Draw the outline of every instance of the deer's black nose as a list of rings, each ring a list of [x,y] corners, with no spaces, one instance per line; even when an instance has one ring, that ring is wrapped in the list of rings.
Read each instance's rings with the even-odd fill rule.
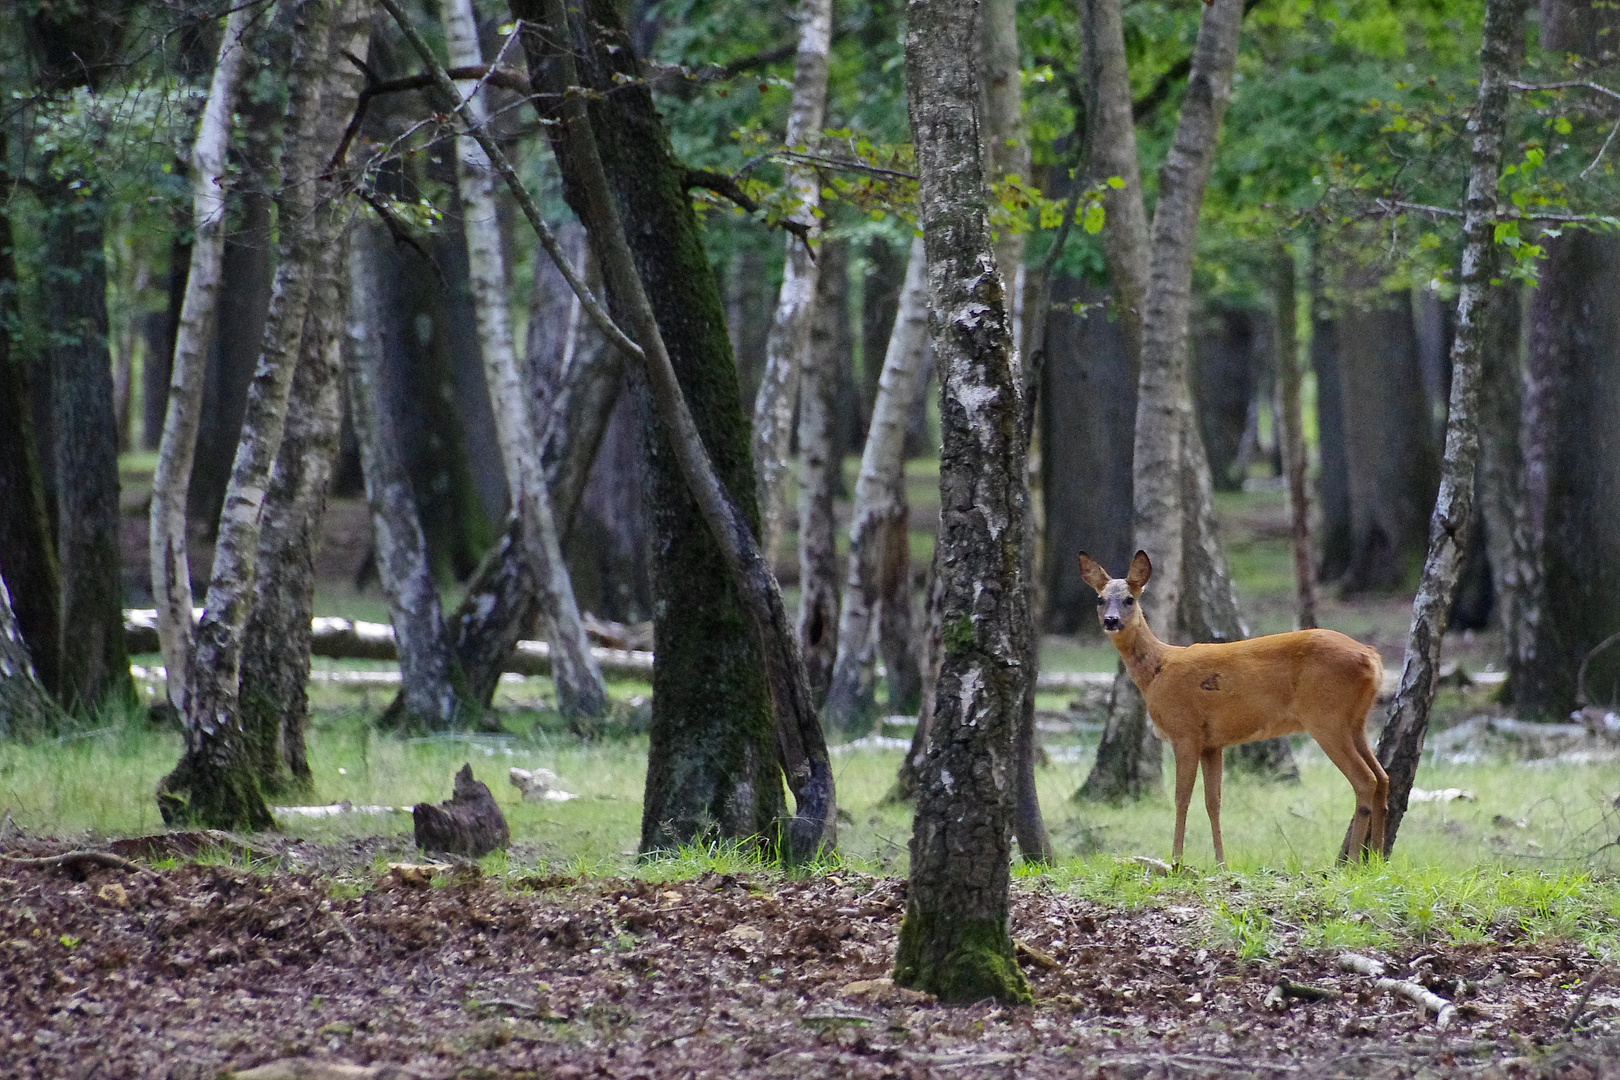
[[[1110,615],[1104,617],[1103,622],[1104,630],[1111,632],[1119,631],[1121,624],[1121,620],[1116,616]]]

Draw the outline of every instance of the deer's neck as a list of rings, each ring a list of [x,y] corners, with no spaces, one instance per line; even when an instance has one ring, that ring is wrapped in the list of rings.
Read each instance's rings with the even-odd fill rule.
[[[1143,618],[1137,618],[1128,623],[1125,628],[1113,636],[1113,642],[1124,660],[1127,671],[1140,691],[1145,693],[1161,670],[1165,659],[1176,648],[1158,639]]]

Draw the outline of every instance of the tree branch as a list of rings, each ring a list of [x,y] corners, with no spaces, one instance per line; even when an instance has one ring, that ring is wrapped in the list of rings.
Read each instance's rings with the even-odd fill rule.
[[[1134,121],[1141,122],[1151,115],[1168,97],[1176,85],[1187,78],[1191,71],[1192,57],[1189,53],[1187,57],[1175,63],[1163,73],[1148,92],[1132,103],[1132,117]],[[1260,0],[1245,0],[1243,13],[1244,17],[1258,4]]]
[[[747,213],[753,213],[760,209],[759,204],[745,193],[733,177],[713,171],[692,169],[686,172],[684,179],[685,189],[704,188],[730,201]],[[809,224],[789,219],[784,219],[770,224],[792,234],[808,244],[811,228]]]

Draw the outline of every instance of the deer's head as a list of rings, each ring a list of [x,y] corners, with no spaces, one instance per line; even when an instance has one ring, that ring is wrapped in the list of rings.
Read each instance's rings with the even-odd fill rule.
[[[1104,568],[1084,552],[1079,553],[1079,563],[1083,579],[1097,591],[1098,614],[1103,630],[1110,635],[1119,633],[1142,618],[1140,596],[1152,573],[1151,563],[1146,553],[1139,550],[1134,557],[1124,579],[1113,579]]]

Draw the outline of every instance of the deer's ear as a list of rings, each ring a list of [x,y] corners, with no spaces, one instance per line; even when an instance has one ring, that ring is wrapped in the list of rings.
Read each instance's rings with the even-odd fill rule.
[[[1079,565],[1083,580],[1100,594],[1110,580],[1110,576],[1105,569],[1082,550],[1078,556]]]
[[[1145,551],[1138,550],[1131,563],[1125,579],[1132,592],[1140,592],[1150,579],[1152,574],[1152,566],[1149,558]]]

